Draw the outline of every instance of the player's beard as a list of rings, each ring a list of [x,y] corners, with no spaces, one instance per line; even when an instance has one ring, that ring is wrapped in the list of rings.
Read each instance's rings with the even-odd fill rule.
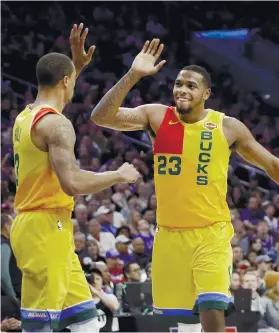
[[[181,115],[183,115],[188,114],[192,112],[192,107],[184,108],[182,108],[176,107],[177,112]]]

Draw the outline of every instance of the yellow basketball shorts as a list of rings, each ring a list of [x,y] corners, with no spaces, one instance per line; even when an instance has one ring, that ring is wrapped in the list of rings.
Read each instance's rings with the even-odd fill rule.
[[[46,323],[50,324],[52,329],[61,329],[72,324],[95,317],[97,313],[86,279],[78,258],[74,251],[73,232],[73,228],[70,213],[59,215],[42,212],[26,212],[18,215],[13,223],[10,237],[11,243],[17,262],[18,266],[21,270],[23,275],[22,288],[21,311],[22,327],[28,329],[41,329]]]
[[[152,288],[154,308],[154,314],[163,315],[190,317],[188,323],[193,323],[198,322],[197,317],[200,311],[212,309],[227,310],[232,300],[229,292],[230,280],[232,269],[232,251],[230,242],[233,235],[233,228],[231,222],[220,222],[208,227],[183,231],[176,231],[167,229],[159,226],[154,242],[152,266]]]

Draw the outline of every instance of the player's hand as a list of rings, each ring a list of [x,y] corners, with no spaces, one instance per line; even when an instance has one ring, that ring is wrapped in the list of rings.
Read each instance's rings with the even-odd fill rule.
[[[138,171],[136,170],[134,166],[128,163],[124,163],[117,171],[119,176],[119,182],[128,183],[135,183],[137,179],[138,179],[140,175]]]
[[[70,38],[70,43],[72,54],[73,63],[78,67],[82,68],[90,63],[96,47],[94,45],[90,47],[87,53],[85,51],[85,41],[89,30],[87,28],[81,33],[84,26],[81,22],[78,27],[75,23],[71,31]]]
[[[156,73],[162,68],[166,61],[164,60],[163,60],[156,65],[155,64],[155,63],[158,59],[163,51],[164,45],[160,44],[160,40],[158,39],[153,39],[151,42],[147,41],[145,43],[142,50],[141,51],[136,57],[131,67],[131,69],[141,77],[155,74]]]

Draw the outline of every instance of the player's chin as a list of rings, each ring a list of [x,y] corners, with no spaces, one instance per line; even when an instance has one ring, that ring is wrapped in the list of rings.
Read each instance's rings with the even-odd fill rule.
[[[187,114],[189,114],[192,110],[192,108],[190,107],[185,108],[187,107],[178,107],[178,105],[176,109],[178,113],[182,115]]]

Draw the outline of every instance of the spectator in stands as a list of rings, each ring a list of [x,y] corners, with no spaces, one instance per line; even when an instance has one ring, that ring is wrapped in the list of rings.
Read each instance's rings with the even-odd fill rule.
[[[130,213],[129,219],[129,223],[130,229],[132,234],[134,235],[138,233],[138,223],[141,219],[141,215],[138,211],[134,211]]]
[[[249,252],[252,251],[254,251],[258,254],[256,255],[260,255],[264,254],[264,252],[262,248],[262,243],[260,238],[258,237],[255,238],[250,241],[250,245]]]
[[[273,328],[279,330],[279,273],[270,271],[266,273],[265,277],[266,291],[265,295],[261,299],[264,309],[264,314],[262,318],[259,323],[259,328]]]
[[[151,233],[150,228],[151,230],[150,223],[146,220],[143,219],[138,222],[138,226],[137,228],[139,232],[133,237],[141,237],[144,242],[145,253],[150,256],[152,255],[152,251],[154,239],[154,237]]]
[[[133,239],[132,244],[133,250],[132,254],[134,259],[134,261],[138,263],[141,269],[145,269],[145,268],[150,261],[151,259],[151,257],[145,253],[145,245],[143,239],[139,237],[137,237]]]
[[[88,220],[88,210],[86,205],[82,204],[77,204],[74,211],[75,217],[76,219],[79,224],[81,232],[85,234],[87,234]]]
[[[78,256],[81,263],[84,257],[89,257],[89,253],[87,252],[86,245],[86,237],[84,233],[80,232],[76,232],[74,235],[75,252]]]
[[[246,289],[250,289],[252,292],[252,296],[251,311],[254,311],[259,312],[262,314],[264,313],[264,309],[263,309],[261,300],[260,296],[257,291],[258,287],[259,287],[258,282],[257,276],[255,271],[248,271],[244,274],[243,283],[243,288]]]
[[[130,239],[124,235],[120,235],[116,237],[115,242],[115,247],[119,253],[119,257],[121,261],[125,264],[133,260],[133,256],[131,254],[129,250],[129,246],[131,243],[131,239]]]
[[[256,198],[252,197],[249,198],[249,199],[247,208],[242,211],[241,216],[241,220],[244,221],[245,226],[248,228],[254,229],[258,222],[259,220],[264,218],[265,214],[264,210],[261,207],[260,209],[260,204],[258,200]]]
[[[246,200],[246,199],[243,193],[241,188],[238,186],[234,186],[232,192],[232,196],[231,196],[233,204],[235,208],[241,209],[245,208]]]
[[[146,267],[146,277],[147,275],[146,281],[152,281],[152,264],[150,263],[148,263]]]
[[[108,209],[108,208],[104,206],[100,206],[97,211],[94,215],[97,218],[101,225],[101,231],[105,232],[109,232],[113,234],[115,236],[117,231],[116,227],[113,224],[113,212]]]
[[[123,235],[129,239],[133,238],[132,237],[132,235],[129,227],[127,226],[123,226],[121,227],[117,230],[116,237],[120,235]]]
[[[141,270],[139,265],[138,264],[138,263],[131,261],[124,265],[123,272],[125,277],[128,282],[140,282],[141,280]]]
[[[262,244],[262,248],[265,253],[271,248],[274,246],[275,242],[274,236],[268,232],[270,231],[268,224],[265,220],[260,220],[257,226],[257,237],[260,238]]]
[[[101,205],[105,207],[111,211],[112,213],[112,223],[115,228],[119,228],[125,224],[127,224],[126,223],[125,219],[121,213],[115,210],[116,209],[116,205],[112,203],[111,199],[103,199],[101,203]]]
[[[114,283],[123,282],[124,280],[123,270],[121,266],[119,264],[119,259],[120,255],[118,251],[113,249],[106,253],[106,259],[109,271],[111,277],[111,281]]]
[[[230,285],[230,291],[233,296],[235,294],[233,293],[241,288],[240,274],[239,276],[239,273],[237,271],[233,271]]]
[[[149,221],[150,226],[154,228],[154,227],[156,220],[156,216],[154,211],[152,210],[147,209],[143,214],[143,219],[147,221],[148,223]]]
[[[101,231],[101,227],[100,222],[96,219],[91,219],[88,224],[88,234],[87,238],[88,240],[93,239],[97,242],[101,256],[105,256],[106,252],[113,248],[114,248],[115,238],[112,233],[108,232],[105,232]]]
[[[104,289],[103,274],[99,269],[96,268],[92,270],[89,284],[92,296],[97,309],[98,315],[98,319],[100,323],[100,332],[112,332],[113,313],[116,313],[119,308],[119,303],[117,299],[114,294],[104,292],[103,287]]]
[[[235,232],[234,237],[236,237],[236,243],[233,245],[237,245],[242,248],[244,255],[246,255],[248,251],[249,245],[249,241],[247,236],[246,235],[245,227],[244,226],[243,222],[239,219],[234,219],[233,222],[234,230]]]
[[[268,204],[265,209],[265,215],[264,219],[267,223],[271,231],[275,233],[279,233],[279,224],[278,220],[275,216],[276,211],[275,207],[271,204]]]
[[[241,247],[239,246],[234,246],[233,249],[233,268],[236,269],[237,269],[239,264],[243,259],[243,251]]]
[[[107,264],[106,264],[102,262],[99,262],[95,263],[95,268],[99,269],[102,272],[103,278],[104,291],[107,293],[113,293],[114,289],[114,284],[111,279],[111,277]]]
[[[258,269],[257,269],[259,277],[262,279],[263,279],[266,273],[271,269],[272,263],[272,259],[267,255],[261,255],[256,258],[256,262],[258,266]]]
[[[78,232],[80,232],[80,226],[78,222],[76,221],[78,220],[72,219],[73,227],[73,232],[74,234]]]
[[[251,265],[251,268],[256,269],[256,265],[257,265],[256,261],[257,257],[257,253],[256,252],[251,250],[247,255],[247,258]]]
[[[20,298],[21,292],[21,287],[22,275],[17,265],[16,260],[11,247],[10,242],[10,233],[13,220],[11,216],[6,214],[1,214],[1,288],[3,295],[7,296],[16,297]]]
[[[102,262],[106,263],[105,257],[100,254],[100,252],[97,241],[94,239],[89,239],[91,240],[87,240],[86,247],[87,252],[92,260],[95,262],[104,261]]]

